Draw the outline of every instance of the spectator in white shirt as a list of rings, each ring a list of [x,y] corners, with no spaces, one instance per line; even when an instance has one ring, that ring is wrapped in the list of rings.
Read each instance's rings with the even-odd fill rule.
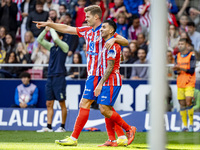
[[[198,47],[200,40],[200,33],[196,31],[196,28],[194,22],[188,22],[187,27],[188,25],[188,32],[193,45],[194,45],[194,49],[199,52],[199,47]]]

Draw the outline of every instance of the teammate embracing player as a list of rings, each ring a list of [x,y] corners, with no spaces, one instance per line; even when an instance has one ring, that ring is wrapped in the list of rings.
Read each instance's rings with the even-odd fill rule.
[[[35,22],[38,28],[48,26],[60,32],[71,34],[76,34],[80,37],[84,37],[86,42],[87,52],[87,67],[88,77],[86,83],[85,89],[79,106],[80,108],[74,127],[74,131],[72,132],[71,136],[66,138],[62,140],[56,140],[55,142],[61,145],[73,146],[77,145],[77,140],[80,134],[88,119],[91,104],[98,98],[94,96],[94,91],[97,85],[101,78],[100,68],[101,64],[101,52],[105,42],[104,39],[102,39],[100,30],[101,26],[101,22],[102,12],[100,7],[96,5],[92,5],[85,8],[84,9],[84,10],[86,14],[86,19],[88,26],[84,27],[74,27],[62,24],[51,23],[47,22]],[[114,43],[117,43],[123,46],[124,46],[128,45],[128,41],[126,39],[119,35],[115,34],[114,37],[106,42],[105,47],[108,49],[110,49]],[[124,134],[123,130],[120,126],[116,124],[115,126],[115,130],[118,136],[118,145],[127,145],[127,139]],[[126,130],[128,134],[128,140],[134,141],[133,140],[133,139],[135,135],[135,130],[131,127],[130,130]],[[106,121],[106,127],[108,126]]]
[[[127,137],[130,137],[129,133],[130,134],[135,134],[136,128],[132,126],[132,127],[125,122],[118,113],[112,110],[112,106],[113,106],[117,98],[120,91],[122,85],[122,81],[121,76],[119,72],[121,55],[121,48],[119,44],[115,43],[111,48],[110,50],[104,47],[101,53],[101,75],[102,77],[95,90],[95,96],[98,97],[97,103],[100,105],[100,110],[101,112],[105,117],[107,127],[107,131],[109,139],[108,141],[101,145],[99,145],[100,147],[105,146],[118,146],[118,145],[115,138],[115,132],[114,128],[115,124],[116,123],[124,129],[127,133]],[[107,20],[103,22],[101,29],[102,39],[103,37],[106,42],[110,39],[114,38],[114,34],[117,28],[116,23],[112,20]],[[128,139],[128,145],[133,141],[134,137],[132,136],[133,137]],[[129,131],[133,131],[134,132],[129,132]]]

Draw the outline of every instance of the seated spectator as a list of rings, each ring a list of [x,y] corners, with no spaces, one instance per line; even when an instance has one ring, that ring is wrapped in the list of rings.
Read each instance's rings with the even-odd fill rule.
[[[0,43],[0,64],[4,63],[5,62],[6,52],[6,51],[1,48],[1,41]],[[0,66],[0,68],[1,68],[1,67]]]
[[[175,26],[176,25],[169,25],[168,30],[168,47],[171,47],[172,49],[177,48],[179,39],[179,35],[178,31]]]
[[[187,30],[188,16],[186,15],[182,15],[179,19],[179,24],[180,22],[179,29],[179,34],[183,32],[187,32],[189,30]]]
[[[34,0],[24,0],[21,5],[21,13],[22,17],[21,32],[21,40],[24,44],[25,40],[24,39],[26,31],[27,31],[26,29],[26,25],[28,16],[30,13],[31,12],[35,10],[35,5],[36,1]]]
[[[135,80],[144,79],[148,79],[149,73],[148,68],[150,67],[132,67],[131,79]],[[145,49],[140,48],[138,51],[138,55],[137,53],[139,60],[138,60],[133,64],[148,64],[150,63],[146,60],[146,56],[147,54]]]
[[[131,52],[131,56],[130,56],[132,60],[133,58],[133,62],[135,62],[137,60],[138,60],[137,54],[138,50],[138,47],[136,41],[133,41],[129,43],[129,45]]]
[[[125,14],[126,13],[119,13],[117,17],[117,26],[116,33],[117,33],[127,39],[128,39],[128,24],[126,23],[127,21]]]
[[[80,78],[82,79],[87,77],[86,67],[71,67],[68,73],[68,77],[67,75],[66,80],[69,79],[76,79]],[[82,59],[80,54],[79,53],[75,53],[73,57],[73,64],[82,64]]]
[[[59,11],[60,19],[63,15],[64,17],[67,11],[66,5],[64,4],[60,4],[59,7]]]
[[[190,8],[189,11],[189,16],[191,20],[195,23],[196,29],[199,33],[200,31],[200,11],[194,8]]]
[[[84,43],[83,46],[83,48],[80,52],[80,54],[82,58],[82,64],[87,64],[87,56],[86,43]]]
[[[197,46],[200,46],[200,33],[196,31],[195,32],[196,28],[194,22],[188,22],[187,25],[188,29],[188,33],[193,45],[194,45],[194,49],[198,52],[200,52],[199,49],[200,51],[200,47]]]
[[[43,8],[43,3],[41,1],[37,1],[36,4],[36,9],[29,14],[27,20],[26,27],[27,31],[31,31],[36,39],[43,30],[43,28],[38,29],[35,24],[36,23],[31,22],[34,21],[47,21],[48,17],[48,12],[44,11]]]
[[[172,51],[174,51],[170,48],[168,48],[167,53],[167,64],[174,64],[175,59],[174,59]],[[173,70],[172,67],[167,67],[167,75],[168,79],[175,79],[175,75]]]
[[[29,54],[32,54],[34,47],[35,39],[32,32],[31,31],[27,31],[25,34],[25,41],[26,49],[27,49]]]
[[[17,20],[16,18],[18,10],[17,6],[16,2],[15,4],[12,0],[3,0],[1,1],[0,14],[0,25],[5,27],[7,31],[8,30],[11,34],[12,33],[14,37],[15,37],[18,25],[17,27]]]
[[[139,33],[141,34],[138,34],[137,43],[139,47],[140,48],[145,49],[147,51],[148,50],[148,46],[145,35],[143,33]]]
[[[32,83],[30,83],[31,78],[29,73],[25,72],[24,72],[20,74],[20,79],[21,77],[22,84],[21,84],[17,86],[15,91],[15,95],[14,100],[15,98],[15,104],[11,107],[24,108],[35,108],[38,101],[38,89],[36,85]]]
[[[139,5],[142,5],[143,4],[143,0],[124,0],[124,6],[125,4],[126,9],[130,16],[133,15],[137,15],[138,16],[139,15],[138,10]]]
[[[2,45],[1,44],[1,49],[5,50],[4,49],[5,41],[6,32],[7,32],[5,27],[4,26],[0,26],[0,41]]]
[[[167,0],[168,12],[168,22],[171,26],[171,24],[175,25],[175,27],[178,27],[178,25],[175,14],[178,12],[178,8],[174,0]]]
[[[129,41],[134,40],[136,40],[139,33],[144,33],[146,37],[147,35],[147,29],[143,26],[141,26],[140,22],[140,18],[137,16],[133,16],[131,20],[132,24],[131,25],[128,29],[128,37]]]
[[[127,18],[131,17],[131,14],[129,13],[127,13],[126,8],[123,3],[123,0],[114,0],[114,4],[111,3],[109,7],[110,7],[109,11],[109,15],[108,18],[111,19],[112,19],[116,22],[117,21],[117,17],[119,14],[120,13],[124,13],[125,14]]]
[[[21,42],[20,41],[17,45],[16,51],[17,59],[19,63],[24,64],[31,63],[30,55],[27,50],[25,45]]]
[[[55,10],[57,15],[58,15],[58,19],[60,17],[59,8],[59,4],[56,4],[51,1],[53,0],[46,0],[45,4],[43,6],[43,10],[48,12],[53,9]],[[54,20],[53,20],[54,22],[56,21]]]
[[[38,46],[33,52],[31,56],[31,60],[35,63],[33,64],[48,64],[50,55],[50,52],[41,45],[39,43]],[[44,68],[42,67],[34,66],[32,69],[38,70],[37,69],[41,70]]]
[[[21,71],[19,67],[2,67],[2,69],[0,69],[0,78],[17,78],[19,75]],[[8,64],[14,64],[18,63],[17,59],[16,54],[15,52],[11,52],[11,53],[6,54],[5,63]]]
[[[102,21],[105,20],[106,20],[106,17],[107,19],[109,9],[107,7],[106,1],[104,0],[94,0],[92,4],[100,6],[100,7],[102,11]]]
[[[59,21],[57,11],[55,9],[51,9],[50,11],[49,9],[49,16],[53,22],[58,23]]]
[[[76,5],[75,8],[75,13],[74,11],[75,15],[74,13],[75,19],[75,26],[77,27],[81,27],[83,23],[85,20],[85,14],[84,9],[86,6],[86,0],[78,0],[77,4],[78,3],[77,7]]]
[[[150,30],[151,20],[150,11],[150,7],[151,3],[150,5],[150,0],[144,0],[144,4],[140,5],[138,9],[138,11],[140,15],[140,22],[142,26],[146,27],[148,31]]]
[[[123,57],[123,62],[122,60],[121,64],[132,64],[134,60],[131,58],[131,52],[129,47],[123,47],[122,53]],[[122,79],[129,79],[131,75],[132,68],[130,67],[120,67],[120,72]]]
[[[7,54],[8,53],[15,52],[16,51],[15,38],[14,37],[11,33],[7,33],[5,37],[5,46],[4,44],[5,48]]]

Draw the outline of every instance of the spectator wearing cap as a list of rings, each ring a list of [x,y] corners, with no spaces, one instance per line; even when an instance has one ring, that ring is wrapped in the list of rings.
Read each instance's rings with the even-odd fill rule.
[[[29,73],[25,72],[24,72],[20,74],[20,76],[22,83],[16,87],[14,101],[15,99],[15,104],[11,107],[26,108],[35,108],[38,101],[38,89],[36,85],[32,83],[30,83],[31,77]]]

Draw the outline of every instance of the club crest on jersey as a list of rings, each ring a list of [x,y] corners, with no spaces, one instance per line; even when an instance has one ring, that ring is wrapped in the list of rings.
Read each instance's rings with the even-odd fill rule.
[[[116,57],[116,51],[111,49],[111,50],[108,51],[107,58],[111,57],[114,58]]]
[[[96,41],[99,41],[100,40],[100,36],[97,36],[96,39]]]
[[[90,50],[91,51],[95,50],[94,49],[94,42],[92,41],[91,40],[89,44]]]

